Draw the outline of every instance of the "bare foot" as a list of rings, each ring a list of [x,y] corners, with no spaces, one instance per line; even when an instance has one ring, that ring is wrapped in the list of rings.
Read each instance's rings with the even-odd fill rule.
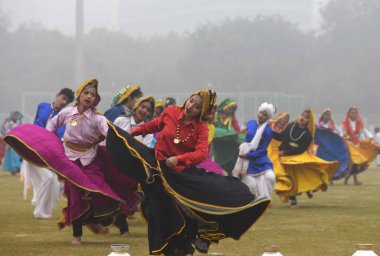
[[[132,234],[128,231],[127,231],[122,234],[120,235],[123,237],[127,237],[128,238],[132,236]]]
[[[73,245],[80,245],[81,243],[81,237],[73,237],[72,242]]]
[[[297,209],[300,207],[296,204],[294,204],[289,207],[293,209]]]
[[[87,226],[90,230],[96,234],[107,234],[109,233],[109,229],[100,224],[88,224]]]
[[[109,229],[100,224],[96,224],[99,225],[99,234],[108,234],[110,232]]]

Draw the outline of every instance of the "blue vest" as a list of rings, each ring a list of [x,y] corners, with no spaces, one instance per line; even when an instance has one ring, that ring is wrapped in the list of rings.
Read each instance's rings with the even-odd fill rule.
[[[265,128],[258,146],[256,150],[251,150],[247,155],[249,160],[249,164],[247,172],[249,174],[259,174],[269,169],[273,169],[273,165],[268,156],[267,149],[272,139],[272,130],[268,123]],[[256,120],[252,120],[247,123],[247,134],[244,142],[250,142],[254,137],[257,131],[258,127],[258,123]]]
[[[45,128],[47,124],[48,121],[59,113],[59,111],[54,111],[51,103],[43,102],[39,104],[34,122],[35,125]],[[61,139],[65,131],[66,126],[62,125],[61,127],[57,128],[56,132],[59,138]]]
[[[122,104],[120,104],[118,105],[113,107],[105,112],[104,115],[109,121],[114,122],[116,118],[122,115],[124,115],[126,114],[124,108]]]

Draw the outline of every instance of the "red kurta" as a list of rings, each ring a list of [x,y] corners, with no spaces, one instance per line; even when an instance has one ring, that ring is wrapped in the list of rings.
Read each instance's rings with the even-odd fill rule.
[[[149,122],[138,126],[131,130],[132,135],[144,135],[161,131],[160,135],[155,146],[155,153],[157,160],[164,160],[175,155],[178,160],[178,164],[174,170],[181,171],[191,165],[197,164],[206,159],[208,152],[208,128],[206,124],[196,119],[194,119],[184,124],[184,110],[177,106],[170,106],[165,109],[161,116],[156,118]],[[179,125],[179,132],[181,141],[179,144],[175,144],[174,142],[178,123]],[[184,143],[185,138],[189,139]]]

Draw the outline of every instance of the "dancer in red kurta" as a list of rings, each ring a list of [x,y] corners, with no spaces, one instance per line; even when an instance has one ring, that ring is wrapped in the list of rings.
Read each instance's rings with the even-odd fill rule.
[[[144,135],[160,131],[160,135],[155,146],[155,154],[157,160],[166,160],[168,166],[177,171],[181,171],[189,166],[197,164],[204,160],[208,154],[208,129],[207,124],[201,120],[208,117],[204,114],[209,112],[209,109],[203,111],[202,106],[207,104],[202,103],[202,98],[199,94],[194,94],[185,102],[184,107],[170,106],[163,112],[161,116],[149,122],[132,129],[131,133],[133,136],[140,135]]]

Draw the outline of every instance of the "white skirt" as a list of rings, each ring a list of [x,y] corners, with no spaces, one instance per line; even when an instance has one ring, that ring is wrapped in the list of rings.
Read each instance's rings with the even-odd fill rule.
[[[242,182],[246,184],[249,188],[251,193],[254,194],[259,194],[260,197],[264,197],[271,198],[272,191],[274,190],[275,184],[275,176],[274,171],[270,169],[258,175],[253,175],[247,174],[242,180]]]

